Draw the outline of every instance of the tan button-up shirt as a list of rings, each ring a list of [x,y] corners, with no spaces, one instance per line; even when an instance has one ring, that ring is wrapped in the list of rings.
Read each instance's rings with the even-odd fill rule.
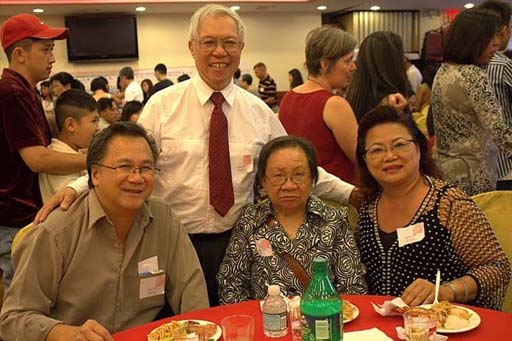
[[[156,198],[150,198],[140,210],[128,235],[124,248],[120,247],[114,228],[101,206],[94,191],[92,190],[78,198],[68,211],[55,210],[44,223],[30,231],[20,242],[13,255],[15,274],[12,284],[7,293],[0,317],[0,334],[6,340],[45,340],[50,330],[57,324],[81,325],[88,319],[95,319],[112,333],[153,320],[162,307],[166,298],[176,314],[209,306],[204,277],[194,249],[182,226],[167,204]],[[141,279],[138,273],[138,263],[154,256],[158,257],[158,268],[165,270],[165,294],[139,299],[139,287]]]

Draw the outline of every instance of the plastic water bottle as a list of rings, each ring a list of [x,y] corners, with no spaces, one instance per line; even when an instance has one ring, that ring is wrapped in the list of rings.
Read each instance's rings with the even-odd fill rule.
[[[262,308],[263,316],[263,326],[265,335],[271,338],[278,338],[286,335],[288,331],[287,320],[287,306],[285,301],[280,295],[280,289],[278,285],[270,285],[268,288],[268,294],[264,301]]]
[[[314,275],[301,300],[301,311],[303,316],[302,335],[302,340],[307,341],[327,340],[330,341],[343,341],[343,335],[342,301],[340,296],[334,288],[328,277],[327,268],[327,259],[320,257],[314,259],[313,264],[313,269]]]

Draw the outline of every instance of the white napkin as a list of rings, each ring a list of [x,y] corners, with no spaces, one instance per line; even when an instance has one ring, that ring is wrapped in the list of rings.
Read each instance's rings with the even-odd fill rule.
[[[344,341],[393,341],[393,339],[389,337],[383,332],[377,328],[370,329],[358,331],[344,333],[343,337]]]
[[[408,306],[400,297],[398,297],[390,301],[385,301],[383,305],[377,305],[372,302],[371,301],[372,305],[376,312],[383,316],[385,316],[402,315],[395,311],[395,308],[400,308]]]
[[[406,340],[406,335],[405,330],[403,327],[397,326],[396,329],[398,338],[402,340]],[[436,341],[444,341],[448,340],[448,337],[443,335],[437,334],[436,335]]]

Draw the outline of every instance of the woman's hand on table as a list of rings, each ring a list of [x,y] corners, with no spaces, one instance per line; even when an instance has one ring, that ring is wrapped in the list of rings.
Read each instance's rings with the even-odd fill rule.
[[[435,294],[435,284],[432,283],[424,279],[416,279],[405,289],[401,297],[404,302],[410,306],[416,306],[425,304],[429,304],[433,303]],[[453,294],[450,288],[445,285],[441,285],[439,291],[439,301],[453,301]]]

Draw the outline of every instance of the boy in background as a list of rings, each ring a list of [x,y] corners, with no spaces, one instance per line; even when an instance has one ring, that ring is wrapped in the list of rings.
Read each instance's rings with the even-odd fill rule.
[[[52,138],[51,143],[48,148],[65,153],[76,154],[80,154],[80,150],[88,147],[94,134],[99,130],[98,124],[99,118],[98,105],[92,96],[82,90],[75,89],[71,89],[62,93],[57,100],[55,107],[55,116],[56,122],[59,132],[57,138]],[[84,171],[63,175],[59,175],[44,173],[39,173],[39,184],[43,202],[45,202],[55,193],[60,189],[82,175],[86,174],[85,169]]]

